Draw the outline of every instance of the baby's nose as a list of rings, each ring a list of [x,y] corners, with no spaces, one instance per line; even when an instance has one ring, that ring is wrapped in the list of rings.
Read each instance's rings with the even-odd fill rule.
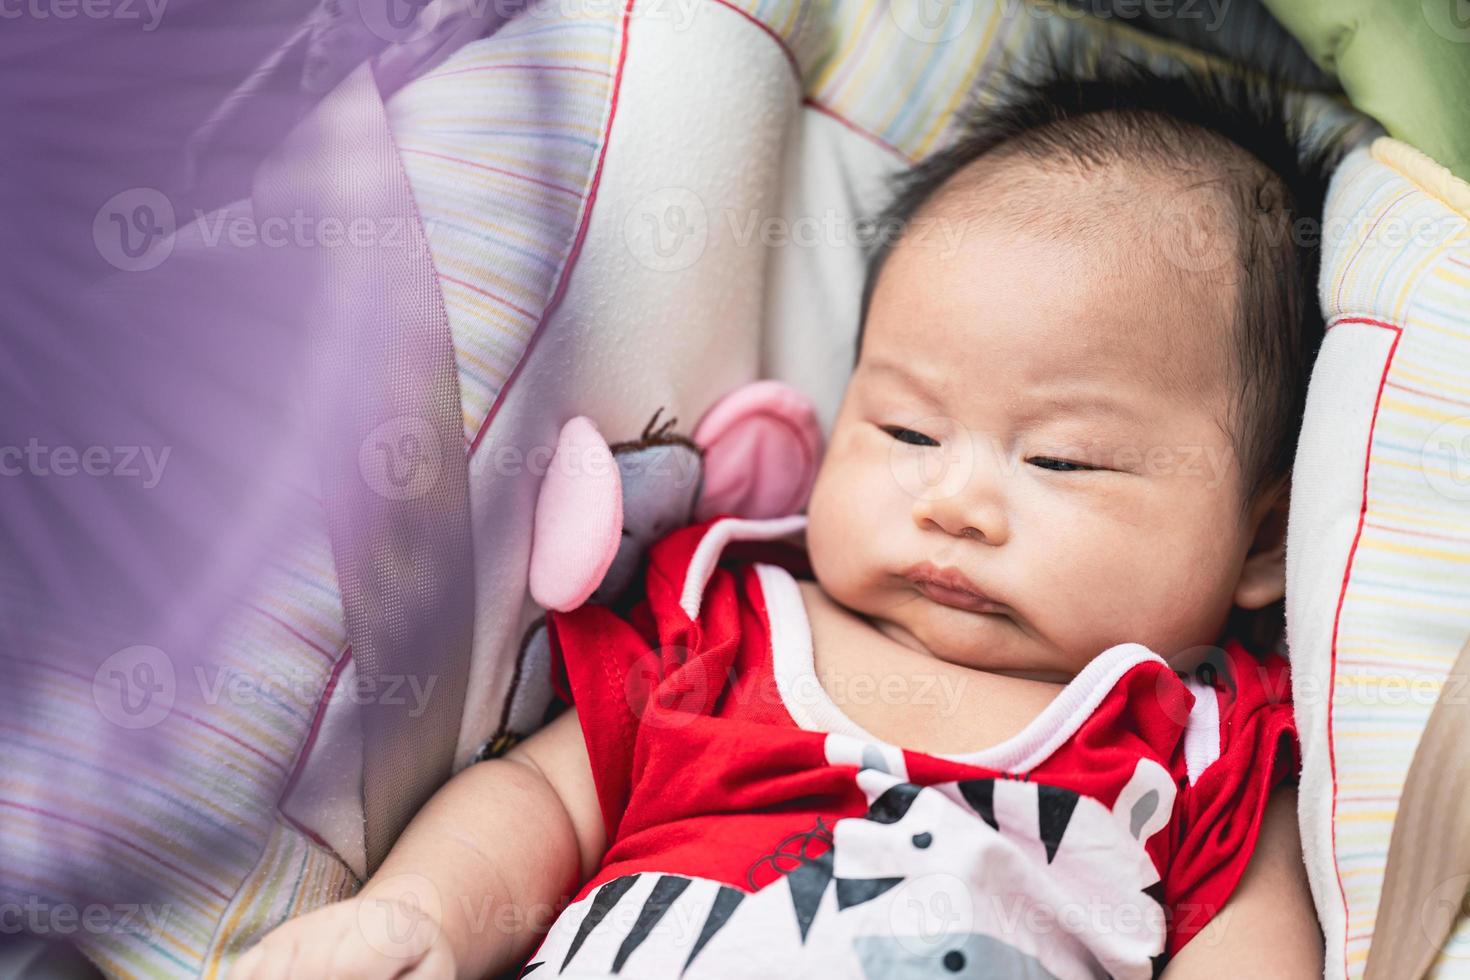
[[[1003,510],[998,504],[966,504],[962,502],[948,503],[944,500],[916,501],[914,517],[919,527],[924,530],[936,530],[997,546],[1005,542],[1009,535],[1008,523]]]
[[[901,447],[894,449],[890,465],[897,482],[910,498],[914,521],[923,530],[941,530],[946,534],[997,544],[1003,543],[1008,536],[1006,505],[1008,468],[1004,447],[984,434],[962,430],[958,433],[948,433],[939,447],[926,447],[916,453]]]

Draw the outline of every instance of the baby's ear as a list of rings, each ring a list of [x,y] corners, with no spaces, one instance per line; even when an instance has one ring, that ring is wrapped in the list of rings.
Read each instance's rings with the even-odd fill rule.
[[[1234,594],[1234,605],[1244,609],[1261,609],[1281,599],[1285,590],[1285,562],[1286,528],[1289,499],[1289,483],[1284,481],[1262,495],[1261,499],[1252,507],[1250,522],[1254,529],[1250,548],[1245,558]]]

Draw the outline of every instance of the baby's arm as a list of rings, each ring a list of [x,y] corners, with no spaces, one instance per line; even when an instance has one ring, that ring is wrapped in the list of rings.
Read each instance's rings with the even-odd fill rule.
[[[230,978],[350,977],[478,978],[512,968],[528,955],[565,900],[594,872],[606,848],[605,831],[576,708],[572,707],[499,758],[467,767],[441,788],[415,816],[381,866],[357,896],[283,923],[240,960]]]
[[[1297,788],[1284,787],[1274,792],[1267,804],[1256,848],[1234,892],[1216,916],[1182,947],[1163,972],[1163,980],[1206,980],[1210,978],[1322,978],[1324,970],[1324,947],[1311,896],[1302,857],[1296,809]]]

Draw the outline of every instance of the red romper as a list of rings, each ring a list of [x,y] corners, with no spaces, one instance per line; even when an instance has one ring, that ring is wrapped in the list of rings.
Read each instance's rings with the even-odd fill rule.
[[[625,617],[594,604],[548,616],[554,689],[578,709],[610,846],[599,869],[558,916],[521,973],[541,977],[844,977],[1147,978],[1209,921],[1232,893],[1253,851],[1270,789],[1297,776],[1299,761],[1286,661],[1276,654],[1259,661],[1233,640],[1189,677],[1138,643],[1101,651],[1019,735],[977,752],[935,756],[884,743],[847,718],[815,680],[810,629],[795,577],[811,577],[803,551],[784,539],[805,527],[805,515],[754,521],[723,515],[673,531],[651,547],[644,596]],[[912,704],[942,703],[910,690]]]

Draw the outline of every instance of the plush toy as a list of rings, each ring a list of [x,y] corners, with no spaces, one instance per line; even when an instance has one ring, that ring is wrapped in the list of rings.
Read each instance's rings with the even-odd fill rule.
[[[663,408],[657,409],[637,439],[609,444],[589,417],[577,415],[564,425],[538,497],[534,519],[529,584],[533,599],[544,609],[566,611],[591,601],[624,611],[636,603],[648,548],[671,530],[721,514],[763,519],[801,512],[809,496],[823,449],[823,436],[812,402],[795,387],[766,379],[737,388],[710,408],[688,436],[675,432],[676,416],[659,423]],[[549,678],[549,650],[545,615],[538,616],[523,635],[500,725],[474,759],[495,758],[546,721],[553,699]]]

